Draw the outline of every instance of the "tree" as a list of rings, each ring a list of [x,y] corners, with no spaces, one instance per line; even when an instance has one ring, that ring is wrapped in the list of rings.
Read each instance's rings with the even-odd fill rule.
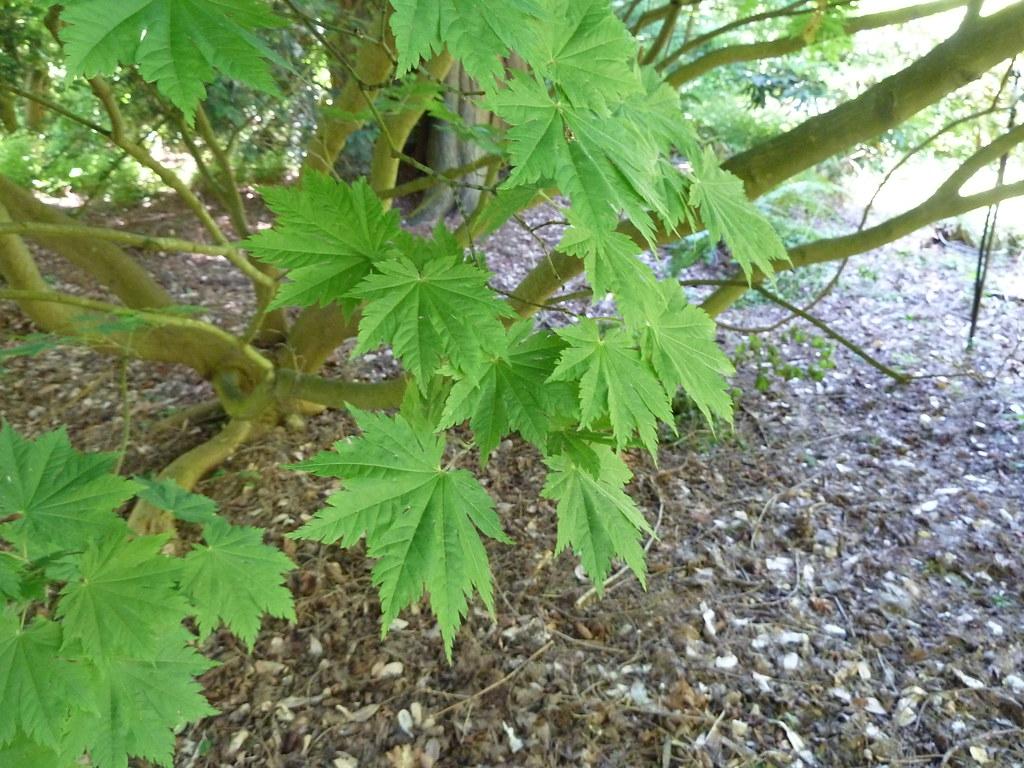
[[[6,115],[33,104],[104,139],[111,150],[152,173],[179,198],[207,233],[202,243],[81,225],[0,176],[0,298],[15,301],[40,329],[93,346],[99,353],[183,364],[212,382],[227,420],[219,435],[174,460],[160,475],[188,488],[244,443],[284,418],[320,406],[355,410],[363,435],[298,467],[343,480],[345,487],[298,535],[349,545],[365,536],[383,601],[383,626],[427,589],[448,649],[474,590],[490,608],[490,583],[482,537],[506,541],[491,501],[469,472],[446,463],[448,431],[467,423],[482,463],[505,435],[515,432],[538,448],[549,471],[544,494],[558,504],[558,548],[574,548],[599,589],[615,556],[644,578],[641,538],[648,525],[623,488],[631,477],[621,452],[635,445],[654,452],[660,423],[671,425],[670,400],[681,388],[709,418],[729,420],[728,361],[715,344],[713,318],[774,272],[844,258],[875,248],[931,222],[1024,193],[1024,181],[962,195],[963,183],[1024,140],[1022,127],[985,141],[922,205],[858,232],[786,248],[751,201],[814,165],[882,135],[1024,51],[1024,1],[983,16],[980,2],[940,0],[859,16],[843,1],[728,3],[670,2],[655,8],[636,0],[614,9],[607,0],[394,0],[388,5],[348,0],[332,3],[165,0],[72,0],[47,11],[28,3],[3,18],[49,32],[31,44],[35,56],[51,56],[69,71],[68,81],[38,88],[7,78],[0,85]],[[831,109],[719,163],[684,116],[678,94],[722,66],[791,54],[816,44],[957,9],[963,22],[931,51]],[[218,123],[213,87],[228,78],[259,105],[273,105],[302,72],[323,69],[332,84],[307,143],[300,181],[261,190],[277,221],[272,229],[252,234],[238,181],[240,163],[227,138],[243,128]],[[252,282],[255,309],[244,332],[235,334],[190,314],[138,264],[129,248],[220,257]],[[559,246],[505,296],[494,289],[475,242],[539,200],[555,201],[569,227]],[[699,308],[688,303],[676,280],[658,280],[637,254],[701,229],[727,245],[737,269]],[[414,192],[448,189],[467,208],[457,229],[419,238],[403,230],[391,202]],[[358,354],[387,345],[404,367],[402,376],[370,385],[320,375],[326,357],[352,337]],[[594,296],[615,295],[616,318],[581,318],[554,333],[534,326],[533,314],[563,305],[562,286],[584,272]],[[50,290],[24,240],[29,239],[74,263],[111,292],[119,304],[60,294]],[[406,150],[414,130],[428,117],[477,150],[436,167]],[[330,176],[347,142],[368,125],[377,130],[366,178],[348,184]],[[153,132],[192,153],[208,194],[201,195],[151,150]],[[141,502],[129,522],[138,533],[166,530],[173,524],[165,512]],[[90,115],[69,106],[72,87],[85,81],[94,99]],[[298,41],[316,44],[303,62],[288,58]],[[698,6],[725,21],[702,30]],[[7,57],[12,68],[25,58],[20,48]],[[401,182],[403,167],[420,175]]]

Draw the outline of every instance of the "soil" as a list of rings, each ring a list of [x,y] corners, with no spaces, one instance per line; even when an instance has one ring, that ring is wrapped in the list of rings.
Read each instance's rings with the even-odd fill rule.
[[[251,654],[225,631],[213,635],[205,650],[222,665],[204,676],[207,694],[221,713],[181,731],[176,767],[348,768],[352,766],[1024,766],[1024,351],[1022,344],[1024,267],[1019,254],[996,258],[973,350],[965,354],[974,255],[924,232],[850,263],[837,287],[813,312],[877,357],[918,377],[901,386],[838,346],[832,368],[820,367],[819,331],[801,320],[763,335],[762,351],[739,364],[736,425],[712,431],[683,407],[677,436],[667,432],[658,462],[632,454],[633,492],[658,534],[649,544],[649,584],[645,591],[630,574],[613,577],[599,600],[569,554],[554,557],[555,511],[538,493],[544,478],[537,454],[517,439],[506,440],[482,477],[516,546],[490,546],[498,615],[473,607],[449,665],[428,611],[406,611],[381,641],[378,606],[365,553],[284,540],[331,492],[330,483],[279,468],[311,455],[352,431],[351,420],[337,411],[310,418],[302,430],[281,429],[242,449],[200,487],[235,521],[260,526],[293,557],[297,624],[268,621]],[[29,435],[65,424],[79,448],[117,450],[130,411],[129,472],[156,470],[215,431],[215,423],[161,425],[168,414],[213,397],[208,385],[178,368],[132,363],[125,369],[85,349],[66,348],[4,361],[0,414]],[[188,302],[215,307],[214,318],[237,327],[250,303],[244,286],[217,260],[139,254],[164,284]],[[480,245],[504,280],[539,255],[537,238],[513,227]],[[749,301],[721,319],[735,326],[761,326],[783,317],[771,303]],[[828,279],[830,268],[775,287],[801,305]],[[43,267],[62,290],[94,293],[72,270],[40,253]],[[158,209],[131,227],[165,235],[178,228],[179,212]],[[0,335],[8,341],[32,329],[7,304],[0,308]],[[723,329],[722,340],[732,350],[747,337]],[[328,366],[368,376],[339,355]],[[723,267],[710,263],[695,276],[720,276]],[[787,363],[812,374],[784,379]]]

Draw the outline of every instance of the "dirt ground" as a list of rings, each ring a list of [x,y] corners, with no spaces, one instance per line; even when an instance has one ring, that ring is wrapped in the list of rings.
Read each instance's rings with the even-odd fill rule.
[[[516,439],[504,442],[483,479],[516,546],[490,546],[498,609],[495,619],[474,607],[448,665],[428,612],[406,612],[380,640],[379,610],[364,553],[282,540],[321,505],[330,484],[278,468],[327,447],[352,429],[343,413],[310,418],[306,430],[277,432],[243,449],[200,487],[235,521],[264,526],[298,563],[292,578],[299,622],[267,622],[251,656],[223,631],[210,638],[207,651],[222,664],[203,679],[220,714],[181,731],[178,768],[428,766],[1024,766],[1024,320],[1024,263],[1019,255],[996,258],[974,351],[964,354],[974,255],[925,232],[850,263],[838,287],[813,312],[881,359],[920,378],[900,386],[840,347],[820,380],[777,376],[781,364],[805,368],[820,354],[815,329],[798,320],[806,339],[785,327],[763,335],[764,351],[739,365],[736,427],[712,432],[686,411],[680,415],[679,435],[668,434],[657,465],[644,455],[632,455],[633,491],[658,535],[649,544],[650,579],[645,592],[629,574],[614,578],[599,601],[569,555],[554,558],[555,516],[551,504],[538,498],[544,472],[534,451]],[[66,422],[78,447],[111,450],[120,442],[124,409],[119,367],[86,350],[70,348],[4,362],[0,413],[20,430],[34,434]],[[126,468],[135,472],[155,470],[217,428],[187,423],[156,431],[161,417],[212,396],[206,384],[171,367],[131,364],[126,375],[132,439]],[[141,256],[186,301],[218,307],[216,318],[231,328],[248,305],[243,286],[215,260]],[[514,283],[513,266],[531,246],[524,232],[505,232],[482,246],[502,278]],[[735,326],[760,326],[782,317],[773,305],[751,301],[722,318]],[[776,287],[800,304],[828,279],[828,269]],[[6,305],[0,308],[0,339],[32,330]],[[60,288],[88,292],[75,273],[43,257]],[[154,209],[147,231],[173,233],[177,215]],[[723,329],[722,340],[732,349],[746,337]]]

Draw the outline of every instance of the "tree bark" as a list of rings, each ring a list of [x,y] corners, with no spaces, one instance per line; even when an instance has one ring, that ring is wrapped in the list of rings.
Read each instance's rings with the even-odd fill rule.
[[[80,236],[62,235],[58,236],[41,236],[35,239],[42,245],[83,270],[99,283],[108,288],[129,307],[144,308],[166,307],[176,302],[130,255],[114,244],[84,235]],[[31,193],[23,189],[4,176],[0,174],[0,201],[13,221],[32,221],[62,225],[76,225],[74,220],[35,199]]]

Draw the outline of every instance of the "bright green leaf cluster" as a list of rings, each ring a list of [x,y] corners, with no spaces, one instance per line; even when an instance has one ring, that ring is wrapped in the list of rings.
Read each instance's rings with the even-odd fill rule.
[[[126,768],[130,756],[169,766],[172,762],[176,727],[214,713],[195,678],[214,665],[195,650],[196,638],[183,627],[185,617],[196,616],[203,636],[223,624],[248,645],[254,640],[262,614],[294,619],[291,594],[281,581],[292,564],[281,552],[263,543],[261,529],[234,526],[218,516],[213,501],[184,491],[171,481],[129,480],[111,474],[116,457],[106,454],[81,454],[73,449],[64,431],[50,432],[30,442],[5,423],[0,429],[0,519],[0,583],[0,713],[0,765],[64,768],[77,764],[84,753],[97,768]],[[167,537],[132,535],[115,509],[136,495],[202,527],[202,540],[182,559],[161,554]]]
[[[365,538],[381,597],[383,626],[427,592],[448,653],[473,591],[491,608],[491,584],[482,537],[505,540],[489,498],[467,470],[453,468],[462,453],[452,453],[446,432],[467,425],[471,444],[485,464],[507,435],[516,433],[539,450],[550,472],[544,495],[557,503],[559,550],[573,548],[598,586],[618,557],[643,578],[642,536],[650,532],[641,512],[623,491],[631,476],[623,452],[638,446],[656,454],[660,430],[673,428],[672,400],[681,388],[709,419],[731,420],[730,363],[715,342],[715,325],[699,308],[689,305],[678,283],[658,279],[640,255],[685,224],[724,242],[749,276],[786,256],[779,238],[747,199],[741,181],[721,168],[711,151],[702,149],[681,111],[678,94],[651,69],[637,65],[638,45],[606,0],[391,0],[397,81],[374,90],[374,108],[344,118],[358,121],[411,109],[424,110],[465,138],[504,156],[510,168],[472,219],[475,232],[490,232],[539,195],[553,201],[570,223],[558,247],[582,260],[596,301],[614,298],[615,316],[581,319],[551,331],[514,317],[475,250],[440,226],[429,239],[408,234],[364,180],[349,184],[307,172],[297,186],[264,190],[277,224],[248,240],[252,255],[288,273],[270,307],[337,304],[359,320],[355,356],[386,346],[401,365],[409,383],[403,410],[394,417],[359,415],[362,436],[299,466],[304,470],[342,480],[344,488],[296,535],[349,547]],[[480,102],[502,119],[502,128],[473,129],[443,103],[444,88],[417,72],[422,60],[446,51],[458,59],[483,90]],[[232,614],[220,606],[200,618],[202,627]],[[232,561],[223,553],[210,562]]]
[[[118,64],[137,65],[146,81],[155,83],[162,94],[185,113],[186,120],[191,123],[197,106],[206,97],[206,86],[218,71],[229,77],[271,93],[278,91],[266,62],[278,57],[254,34],[254,30],[279,26],[283,23],[263,0],[65,0],[61,19],[68,25],[63,33],[70,71],[88,77],[113,74]]]
[[[491,499],[469,472],[442,467],[445,444],[432,430],[418,428],[401,416],[394,418],[357,412],[357,421],[364,434],[361,438],[338,443],[333,451],[324,453],[296,467],[323,476],[344,478],[346,488],[329,499],[329,506],[293,536],[309,538],[351,546],[365,535],[369,556],[378,560],[372,575],[381,593],[383,634],[398,613],[428,591],[449,658],[456,630],[468,611],[467,597],[475,590],[493,613],[493,595],[488,558],[479,534],[507,543]]]

